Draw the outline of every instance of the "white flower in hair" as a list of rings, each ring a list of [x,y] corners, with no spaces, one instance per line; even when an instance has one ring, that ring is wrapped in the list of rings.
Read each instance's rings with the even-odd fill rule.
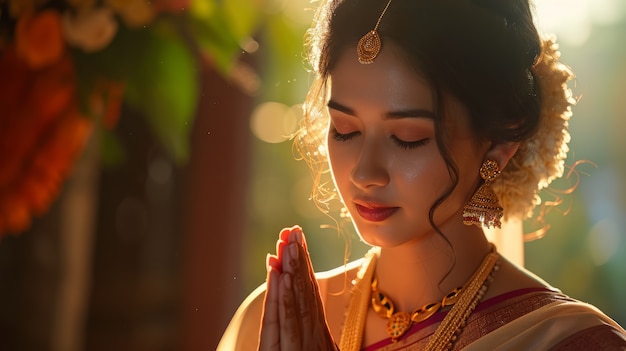
[[[564,164],[569,148],[570,135],[568,131],[568,122],[572,114],[571,108],[576,102],[567,84],[574,76],[573,72],[565,65],[559,61],[560,54],[554,35],[543,39],[541,57],[532,69],[534,75],[538,82],[541,99],[541,115],[537,133],[528,140],[521,143],[518,151],[502,172],[501,176],[492,184],[505,212],[503,218],[518,217],[527,218],[532,216],[533,208],[541,203],[539,191],[545,188],[554,180],[562,176],[564,172]]]

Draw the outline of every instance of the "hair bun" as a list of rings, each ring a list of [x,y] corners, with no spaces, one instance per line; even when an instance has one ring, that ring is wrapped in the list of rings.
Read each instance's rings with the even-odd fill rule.
[[[509,216],[527,218],[531,217],[533,208],[542,202],[539,192],[550,184],[555,179],[562,176],[564,171],[564,164],[569,148],[570,135],[568,131],[569,120],[572,114],[571,107],[577,103],[566,83],[575,77],[571,69],[559,61],[560,56],[555,36],[549,36],[542,41],[542,52],[537,63],[532,67],[532,72],[536,79],[541,100],[541,110],[538,130],[534,136],[521,143],[518,151],[503,171],[501,177],[493,182],[494,189],[505,210],[504,218]]]

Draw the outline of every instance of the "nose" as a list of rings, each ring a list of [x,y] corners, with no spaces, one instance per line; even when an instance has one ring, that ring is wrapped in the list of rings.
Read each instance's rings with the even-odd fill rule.
[[[388,161],[381,146],[374,143],[363,142],[362,146],[361,153],[351,173],[350,178],[351,182],[359,188],[364,189],[377,186],[384,186],[388,184],[390,179],[388,171],[386,166]]]

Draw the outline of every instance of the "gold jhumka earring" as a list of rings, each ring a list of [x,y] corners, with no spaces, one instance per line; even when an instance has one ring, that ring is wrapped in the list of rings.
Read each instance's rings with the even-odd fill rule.
[[[365,34],[359,41],[357,45],[357,49],[358,61],[362,64],[371,64],[378,55],[382,46],[380,37],[378,34],[378,27],[392,0],[389,0],[386,5],[378,19],[374,28],[374,29]]]
[[[482,165],[479,172],[484,182],[472,197],[469,202],[465,205],[463,213],[463,223],[466,225],[475,225],[488,228],[494,227],[501,228],[501,219],[503,215],[503,209],[499,202],[498,198],[491,185],[492,181],[501,174],[497,161],[491,160],[486,160]]]

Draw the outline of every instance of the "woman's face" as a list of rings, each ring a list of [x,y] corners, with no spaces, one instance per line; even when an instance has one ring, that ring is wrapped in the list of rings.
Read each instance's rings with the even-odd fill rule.
[[[362,239],[373,246],[390,247],[417,240],[434,231],[429,221],[429,209],[450,185],[451,180],[444,161],[437,147],[435,134],[433,96],[429,86],[423,79],[406,65],[397,48],[389,42],[372,64],[364,65],[357,61],[355,49],[345,50],[331,73],[331,95],[328,104],[330,118],[327,145],[334,181]],[[449,138],[449,151],[459,170],[459,182],[454,191],[435,212],[434,221],[444,234],[448,231],[463,230],[461,210],[474,191],[479,181],[478,171],[487,150],[486,144],[477,142],[470,131],[467,113],[460,104],[448,97],[445,107],[446,118],[445,131]]]

